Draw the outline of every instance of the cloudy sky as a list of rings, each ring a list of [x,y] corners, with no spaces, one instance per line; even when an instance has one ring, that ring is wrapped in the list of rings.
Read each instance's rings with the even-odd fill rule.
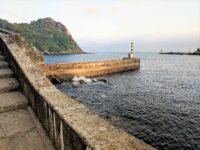
[[[200,0],[0,0],[0,17],[11,22],[29,22],[32,20],[37,20],[38,18],[51,17],[56,20],[62,22],[70,31],[74,38],[83,49],[88,52],[97,51],[130,51],[130,43],[133,39],[135,43],[136,51],[160,51],[160,49],[167,51],[178,51],[182,50],[184,51],[193,50],[200,46]]]

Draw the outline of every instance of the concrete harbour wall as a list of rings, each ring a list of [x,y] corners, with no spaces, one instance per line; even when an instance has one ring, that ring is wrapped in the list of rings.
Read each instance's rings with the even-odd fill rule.
[[[66,63],[54,64],[50,64],[44,65],[43,71],[46,76],[52,76],[54,75],[61,76],[64,78],[71,78],[74,76],[82,76],[89,77],[102,75],[115,73],[133,70],[138,69],[140,66],[140,60],[137,58],[132,58],[128,59],[115,60],[105,61],[88,62],[76,63]]]
[[[15,41],[16,35],[12,35],[0,34],[0,47],[8,59],[12,69],[15,73],[16,77],[20,84],[21,91],[25,94],[29,101],[29,103],[46,132],[56,149],[65,150],[72,149],[70,150],[83,149],[98,149],[113,150],[117,149],[122,150],[148,150],[155,149],[151,147],[151,146],[121,130],[113,126],[108,122],[91,111],[86,107],[58,90],[43,74],[39,68],[35,65],[27,54],[27,50],[20,48]]]

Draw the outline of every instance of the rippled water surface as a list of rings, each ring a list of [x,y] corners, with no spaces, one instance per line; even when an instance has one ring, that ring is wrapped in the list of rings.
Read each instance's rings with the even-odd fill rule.
[[[57,87],[72,96],[78,98],[81,102],[89,107],[96,112],[110,121],[115,125],[144,141],[159,149],[176,150],[200,150],[200,56],[160,55],[153,53],[139,53],[138,55],[141,59],[141,66],[140,70],[106,76],[102,77],[108,81],[108,83],[98,82],[83,85],[79,88],[72,88],[69,83],[64,83],[60,85],[57,85]],[[62,60],[57,56],[46,57],[46,63],[63,62],[67,62],[100,60],[110,58],[121,58],[127,55],[123,53],[115,54],[108,54],[75,55],[67,56],[62,56]]]

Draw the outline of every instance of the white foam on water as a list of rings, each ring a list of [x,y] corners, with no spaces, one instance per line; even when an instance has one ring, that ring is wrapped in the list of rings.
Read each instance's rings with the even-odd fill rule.
[[[92,79],[84,77],[85,76],[79,76],[81,77],[73,76],[75,77],[71,80],[74,82],[80,82],[82,80],[86,83],[91,83],[92,81]]]

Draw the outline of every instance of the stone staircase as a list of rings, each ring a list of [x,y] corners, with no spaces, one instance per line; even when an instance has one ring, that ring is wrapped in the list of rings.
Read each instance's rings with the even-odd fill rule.
[[[19,82],[15,79],[13,71],[9,68],[9,64],[6,60],[6,58],[0,50],[0,150],[39,150],[54,149],[36,117],[35,116],[32,110],[28,105],[28,101],[24,95],[19,91]]]

